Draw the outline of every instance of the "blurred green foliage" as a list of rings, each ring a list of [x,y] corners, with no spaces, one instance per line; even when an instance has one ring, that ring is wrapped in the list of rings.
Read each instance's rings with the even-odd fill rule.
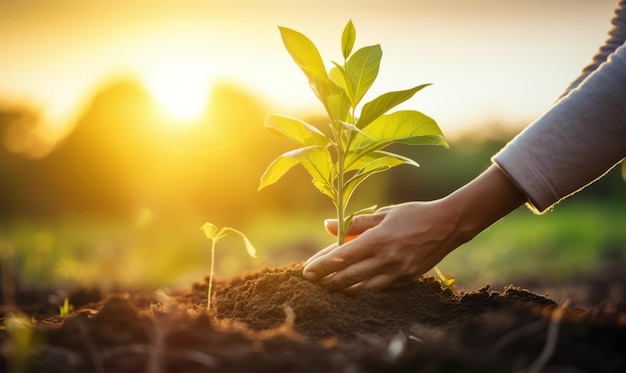
[[[578,274],[597,269],[606,263],[626,262],[626,232],[623,228],[626,217],[626,212],[610,202],[570,201],[573,203],[564,202],[546,215],[534,216],[528,211],[521,209],[504,218],[445,258],[439,266],[456,275],[458,282],[469,288],[488,283],[506,284],[513,283],[564,283]]]

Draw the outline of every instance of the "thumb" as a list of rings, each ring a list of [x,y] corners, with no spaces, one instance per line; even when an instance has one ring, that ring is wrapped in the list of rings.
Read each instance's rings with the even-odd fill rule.
[[[384,218],[385,214],[369,214],[365,215],[358,215],[353,218],[348,228],[347,232],[347,236],[356,236],[361,234],[365,231],[379,224]],[[336,236],[338,231],[338,219],[328,219],[324,221],[325,227],[329,233]]]

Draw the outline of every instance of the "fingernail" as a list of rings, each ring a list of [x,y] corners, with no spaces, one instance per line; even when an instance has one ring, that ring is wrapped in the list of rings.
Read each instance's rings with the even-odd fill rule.
[[[317,276],[314,272],[310,271],[307,271],[303,273],[303,276],[306,280],[311,281],[315,281],[317,280]]]

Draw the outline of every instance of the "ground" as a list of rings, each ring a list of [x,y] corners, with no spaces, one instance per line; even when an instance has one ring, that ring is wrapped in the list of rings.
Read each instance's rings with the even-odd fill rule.
[[[177,372],[489,372],[626,372],[626,318],[623,297],[593,306],[554,301],[547,293],[543,295],[513,286],[494,289],[487,285],[475,291],[460,291],[442,287],[437,278],[425,277],[412,286],[350,296],[327,290],[302,279],[300,264],[269,268],[232,278],[219,280],[214,284],[215,298],[211,311],[207,312],[207,280],[196,283],[187,290],[167,295],[160,292],[113,292],[108,294],[80,289],[69,295],[75,308],[67,317],[60,317],[57,305],[37,303],[25,304],[20,309],[34,320],[34,333],[25,352],[19,349],[19,336],[3,328],[0,362],[2,371],[59,372],[141,372],[154,373]],[[585,294],[595,294],[592,289]]]

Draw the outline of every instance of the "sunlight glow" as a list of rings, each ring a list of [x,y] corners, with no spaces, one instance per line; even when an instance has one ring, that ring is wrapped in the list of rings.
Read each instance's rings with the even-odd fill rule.
[[[203,113],[208,102],[209,90],[208,72],[205,66],[199,63],[180,61],[158,65],[147,73],[144,79],[148,89],[162,109],[175,120],[177,124],[187,124],[199,118]]]

